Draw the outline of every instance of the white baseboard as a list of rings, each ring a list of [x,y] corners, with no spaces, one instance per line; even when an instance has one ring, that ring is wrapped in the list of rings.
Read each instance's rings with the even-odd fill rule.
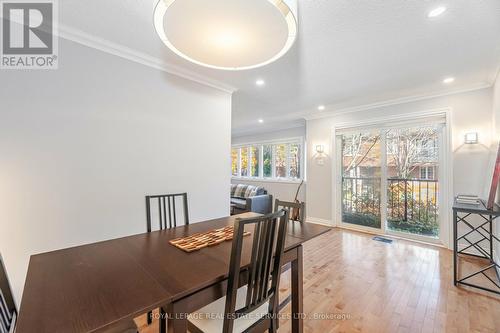
[[[306,217],[306,222],[311,223],[327,226],[331,227],[333,226],[332,221],[324,219],[312,217]]]

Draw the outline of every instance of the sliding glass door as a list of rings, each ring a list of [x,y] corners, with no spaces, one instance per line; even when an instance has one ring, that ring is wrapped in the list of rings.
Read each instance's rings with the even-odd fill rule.
[[[340,194],[341,222],[343,226],[365,229],[407,237],[428,240],[439,239],[440,235],[439,219],[440,187],[440,163],[443,126],[437,125],[422,125],[379,129],[347,131],[336,136],[337,150],[340,155]]]

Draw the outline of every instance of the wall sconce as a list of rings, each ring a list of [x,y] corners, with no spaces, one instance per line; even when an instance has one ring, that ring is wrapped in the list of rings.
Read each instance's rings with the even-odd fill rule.
[[[315,160],[317,165],[323,166],[325,162],[324,159],[325,156],[324,151],[324,145],[316,145],[315,148],[316,153]]]
[[[476,132],[470,132],[472,133],[467,133],[465,134],[464,143],[467,144],[477,144],[478,142],[478,133]]]

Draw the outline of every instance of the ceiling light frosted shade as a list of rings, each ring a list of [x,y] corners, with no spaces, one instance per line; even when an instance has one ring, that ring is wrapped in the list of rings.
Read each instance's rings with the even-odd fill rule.
[[[212,0],[208,1],[190,0],[160,0],[155,8],[154,17],[155,28],[162,41],[176,54],[194,63],[211,68],[230,70],[239,70],[255,68],[271,63],[285,54],[291,47],[296,39],[297,31],[297,0]]]

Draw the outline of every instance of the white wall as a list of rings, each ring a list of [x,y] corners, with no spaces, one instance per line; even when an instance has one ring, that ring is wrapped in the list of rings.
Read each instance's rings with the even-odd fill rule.
[[[492,89],[493,89],[493,114],[495,130],[495,135],[493,139],[494,143],[498,142],[499,139],[500,141],[500,71],[496,79],[495,83]],[[497,196],[497,198],[500,202],[500,196]]]
[[[307,135],[308,155],[307,176],[308,184],[307,188],[308,216],[319,219],[332,221],[332,159],[335,153],[331,148],[333,126],[340,123],[362,121],[379,118],[387,116],[398,115],[448,107],[452,109],[452,143],[454,174],[453,181],[453,193],[471,193],[483,196],[484,190],[490,180],[485,175],[484,171],[488,164],[489,148],[493,138],[492,111],[492,88],[469,92],[371,109],[366,111],[350,113],[326,118],[307,121]],[[313,146],[323,144],[329,156],[325,161],[325,165],[319,165],[313,161]],[[463,145],[463,135],[470,131],[478,131],[481,145]]]
[[[232,184],[247,184],[264,187],[268,192],[268,193],[273,195],[273,199],[279,199],[285,201],[292,201],[295,197],[296,192],[299,184],[294,182],[270,181],[260,181],[244,179],[232,179]],[[301,137],[305,137],[305,127],[298,127],[289,129],[251,135],[239,136],[233,136],[232,140],[232,144],[243,144],[255,142],[268,141]],[[306,183],[304,183],[301,188],[299,194],[298,199],[302,201],[306,201]]]
[[[0,250],[4,258],[16,299],[19,304],[30,254],[137,233],[146,232],[144,195],[184,191],[189,192],[190,218],[194,221],[227,215],[229,211],[228,188],[230,182],[231,98],[229,94],[172,76],[160,71],[67,41],[60,40],[60,68],[53,71],[1,71],[0,79]]]
[[[494,139],[497,141],[500,140],[500,73],[497,73],[497,76],[495,84],[493,88],[493,113],[495,128],[495,135]],[[494,250],[495,254],[496,262],[500,262],[500,244],[496,241],[496,246]],[[500,217],[495,222],[496,228],[496,232],[497,238],[500,234]],[[500,186],[499,186],[497,194],[496,202],[500,205]],[[500,274],[500,269],[497,268],[497,269]]]

